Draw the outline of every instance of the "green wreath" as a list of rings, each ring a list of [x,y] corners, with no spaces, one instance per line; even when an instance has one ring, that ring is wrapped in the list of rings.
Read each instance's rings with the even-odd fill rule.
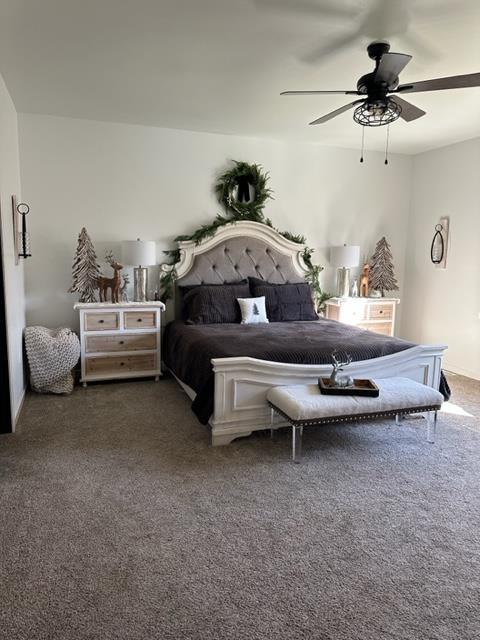
[[[215,187],[215,191],[220,202],[229,213],[236,219],[246,219],[264,223],[263,209],[268,199],[273,199],[272,190],[266,186],[270,176],[257,164],[249,164],[245,162],[234,161],[234,167],[220,176]]]

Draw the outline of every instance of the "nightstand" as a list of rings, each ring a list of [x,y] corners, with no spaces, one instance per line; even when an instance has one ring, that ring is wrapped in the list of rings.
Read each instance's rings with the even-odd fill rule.
[[[95,381],[145,377],[155,377],[156,382],[161,374],[161,312],[165,310],[165,305],[160,301],[139,303],[76,303],[74,308],[79,310],[80,316],[81,362],[81,381],[84,387],[90,382]]]
[[[326,303],[326,318],[335,320],[386,335],[393,336],[395,328],[395,317],[396,307],[401,301],[396,298],[366,298],[362,297],[350,298],[335,298],[329,299]]]

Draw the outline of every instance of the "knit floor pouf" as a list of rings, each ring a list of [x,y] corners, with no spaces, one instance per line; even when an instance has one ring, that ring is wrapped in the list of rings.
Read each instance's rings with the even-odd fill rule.
[[[32,389],[37,392],[43,393],[70,394],[73,390],[74,380],[72,372],[80,357],[80,343],[78,337],[71,329],[63,328],[53,330],[43,327],[35,326],[25,328],[25,342],[30,371],[30,380]]]

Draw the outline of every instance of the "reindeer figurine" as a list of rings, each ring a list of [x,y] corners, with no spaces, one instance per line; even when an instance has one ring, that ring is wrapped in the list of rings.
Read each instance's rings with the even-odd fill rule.
[[[359,295],[362,297],[368,297],[369,293],[369,277],[370,265],[366,262],[363,267],[362,274],[360,280],[360,290]]]
[[[332,353],[333,369],[329,379],[330,387],[347,387],[353,384],[353,379],[349,376],[342,376],[337,378],[338,373],[343,370],[343,366],[348,366],[352,361],[352,356],[346,353],[342,354],[335,349]]]
[[[119,296],[121,281],[120,271],[123,269],[123,265],[119,264],[114,258],[112,253],[110,252],[105,255],[105,261],[113,268],[114,273],[112,278],[101,276],[97,279],[97,284],[99,291],[100,302],[107,302],[108,289],[111,289],[111,299],[112,303],[119,303]]]

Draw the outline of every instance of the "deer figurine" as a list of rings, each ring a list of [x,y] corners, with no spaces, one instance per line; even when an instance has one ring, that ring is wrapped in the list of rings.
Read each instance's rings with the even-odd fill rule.
[[[332,372],[329,379],[330,387],[345,387],[349,386],[354,382],[350,376],[342,376],[337,378],[338,373],[343,370],[343,366],[348,366],[352,361],[351,355],[344,353],[342,359],[342,354],[334,350],[332,354],[333,368]]]
[[[369,277],[370,265],[366,262],[363,267],[362,274],[360,280],[360,290],[359,295],[362,297],[368,297],[369,293]]]
[[[113,277],[111,278],[100,276],[97,281],[97,285],[99,289],[100,302],[107,302],[108,289],[111,289],[111,303],[119,303],[119,296],[121,281],[120,271],[123,269],[123,265],[119,264],[114,258],[112,253],[107,253],[104,260],[113,268],[114,272]]]

